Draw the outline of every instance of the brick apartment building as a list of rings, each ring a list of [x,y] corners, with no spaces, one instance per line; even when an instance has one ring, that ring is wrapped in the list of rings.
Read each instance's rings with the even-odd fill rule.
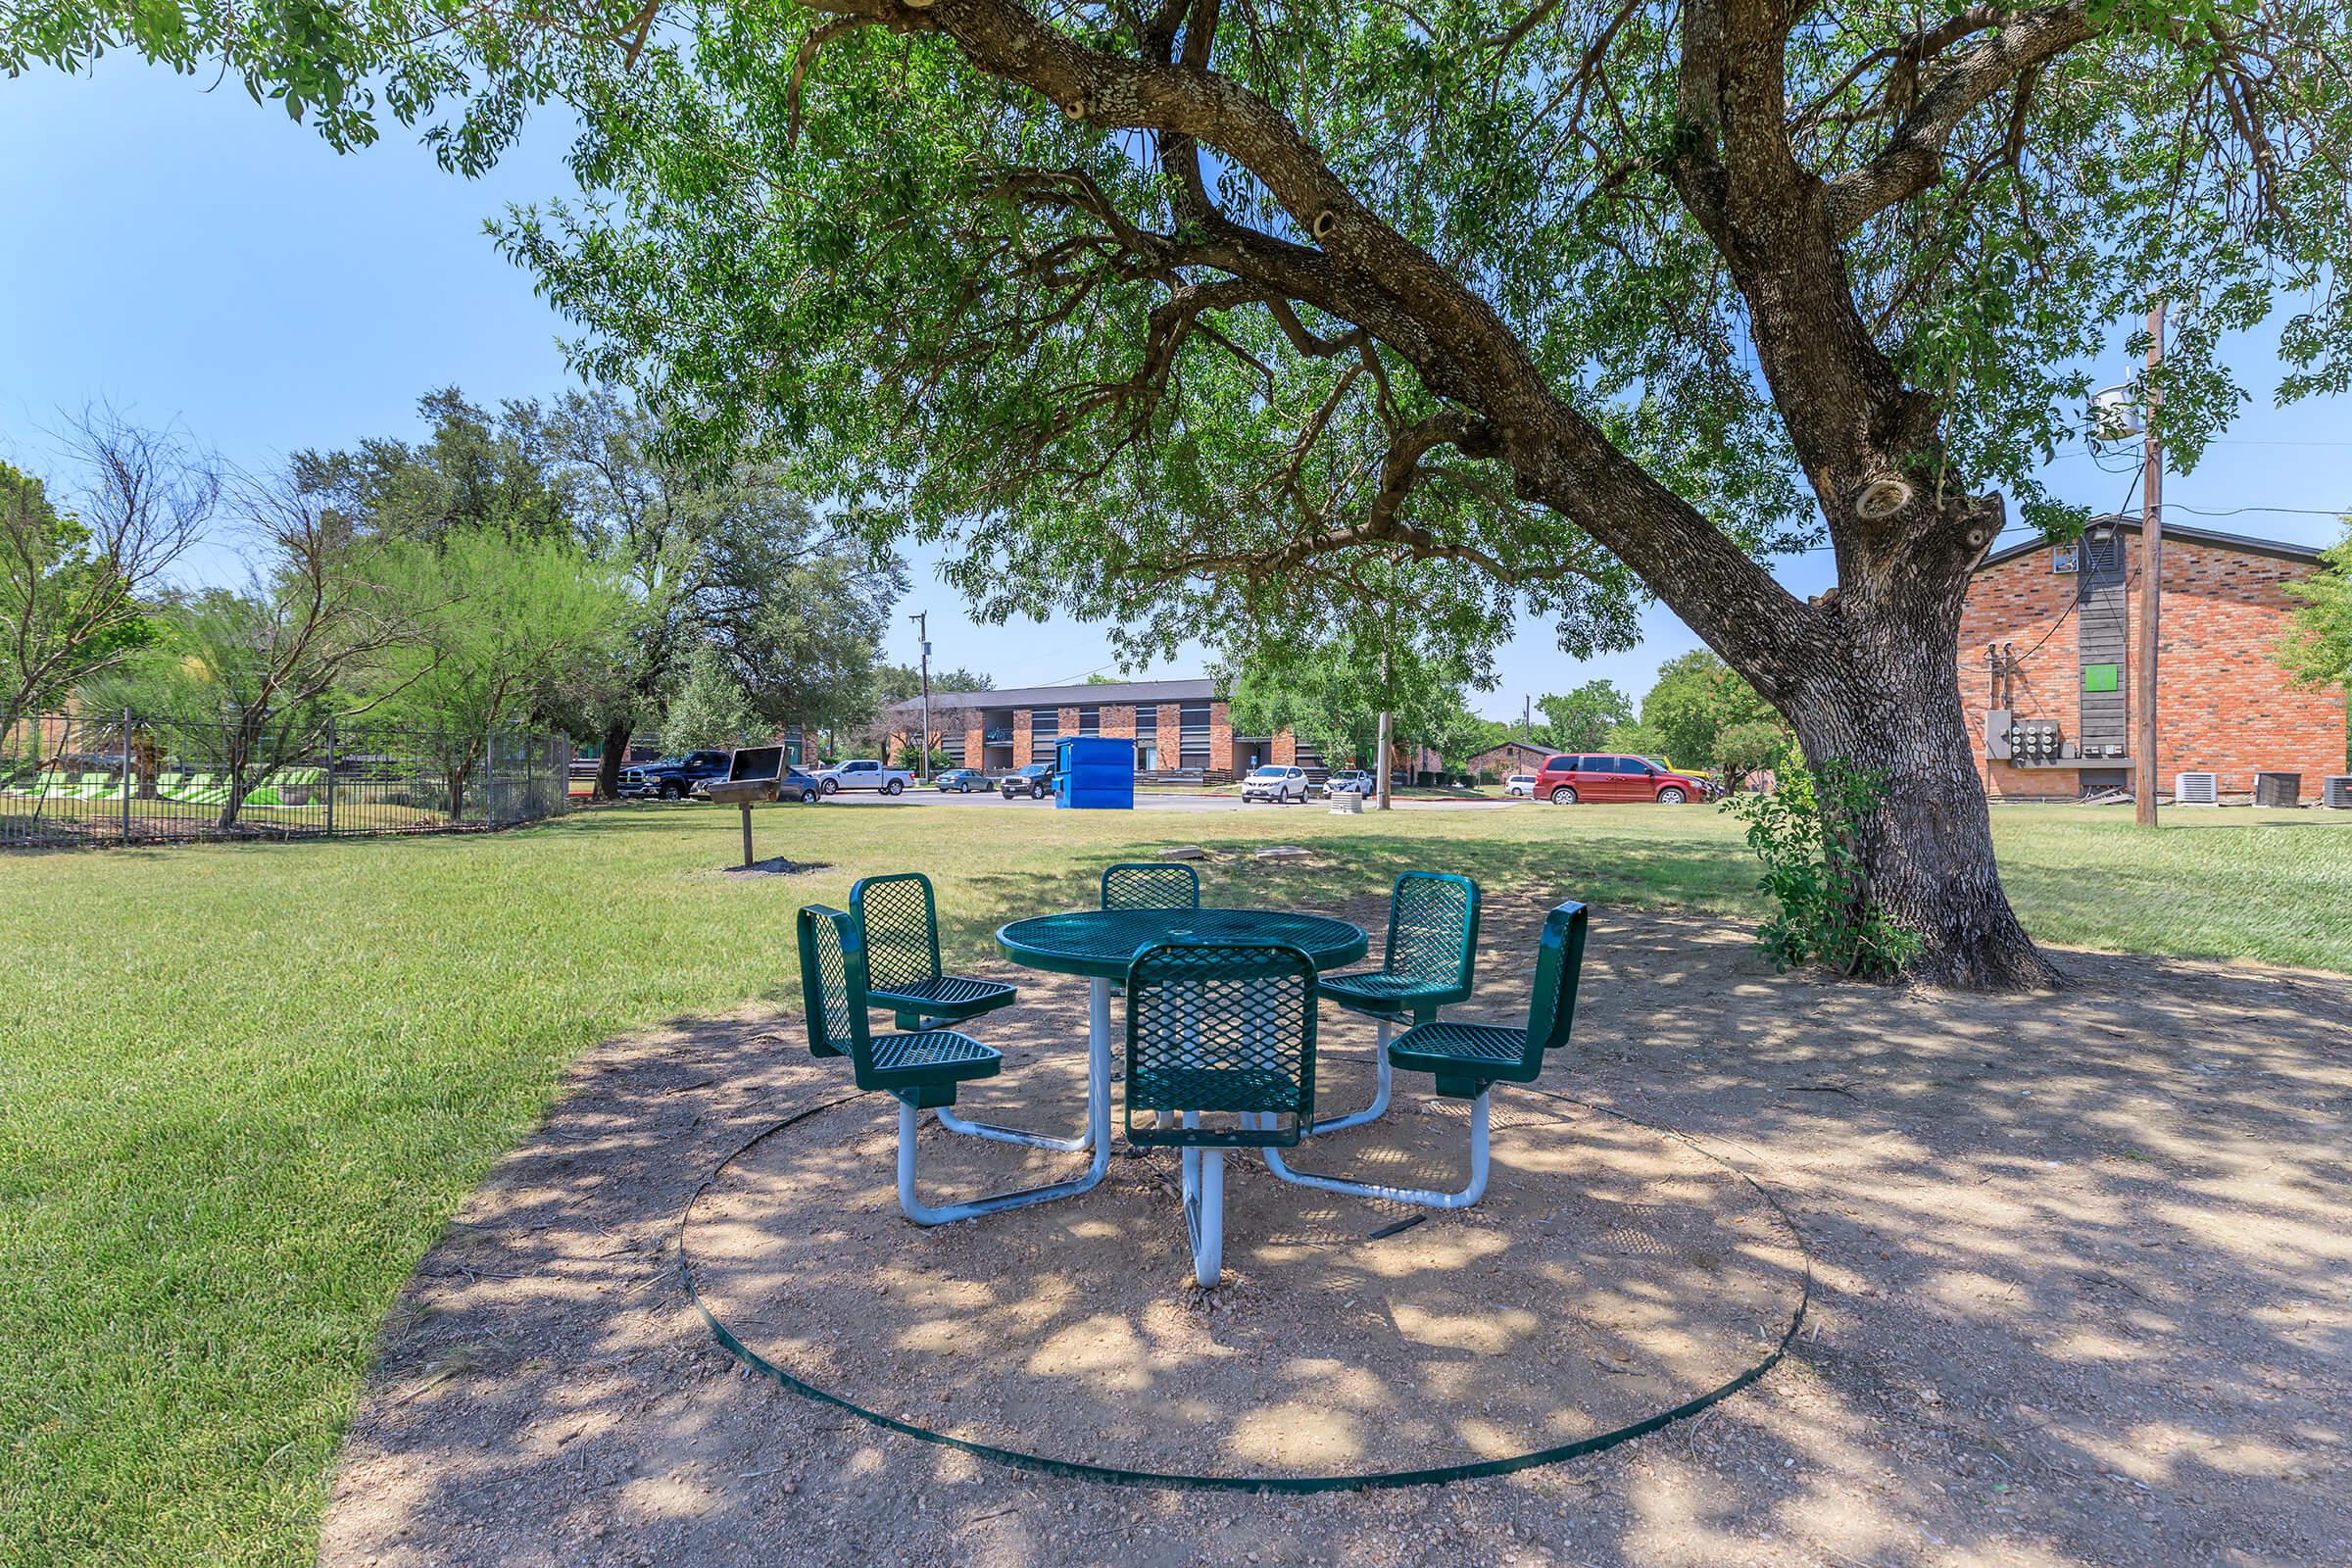
[[[1981,776],[1993,799],[2071,799],[2132,786],[2132,647],[2140,577],[2139,526],[2135,519],[2110,517],[2095,522],[2075,546],[2031,542],[1994,552],[1978,568],[1967,596],[1956,654]],[[2169,524],[2165,530],[2160,612],[2157,772],[2160,792],[2169,795],[2177,772],[2215,772],[2223,798],[2251,796],[2257,772],[2299,772],[2303,800],[2318,799],[2323,778],[2346,772],[2346,702],[2340,689],[2306,692],[2292,688],[2274,655],[2297,602],[2285,586],[2321,568],[2317,549]]]
[[[1072,734],[1135,739],[1139,773],[1195,773],[1209,779],[1231,778],[1262,763],[1303,766],[1320,776],[1325,761],[1287,731],[1256,737],[1235,734],[1226,704],[1216,699],[1212,680],[1200,678],[1106,684],[1071,685],[976,692],[933,692],[930,702],[935,746],[959,764],[1001,774],[1032,762],[1053,762],[1057,739]],[[923,706],[918,698],[893,706],[884,716],[891,752],[920,737]]]

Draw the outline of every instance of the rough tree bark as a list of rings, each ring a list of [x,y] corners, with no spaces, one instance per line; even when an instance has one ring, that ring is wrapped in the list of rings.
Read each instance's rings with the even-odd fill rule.
[[[603,733],[602,748],[593,798],[600,801],[612,801],[618,799],[619,778],[633,728],[625,719],[607,724]]]

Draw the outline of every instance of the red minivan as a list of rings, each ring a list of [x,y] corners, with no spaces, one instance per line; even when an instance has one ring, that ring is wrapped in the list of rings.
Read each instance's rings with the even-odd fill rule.
[[[1704,787],[1695,779],[1667,770],[1642,758],[1624,755],[1562,755],[1547,759],[1537,775],[1533,796],[1555,804],[1643,802],[1678,804],[1705,797]]]

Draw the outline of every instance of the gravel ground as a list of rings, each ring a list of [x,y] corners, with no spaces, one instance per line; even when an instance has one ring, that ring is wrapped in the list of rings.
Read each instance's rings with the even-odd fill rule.
[[[2352,1407],[2352,1183],[2343,1160],[2352,1096],[2352,981],[2307,973],[2067,954],[2076,987],[2063,995],[1992,999],[1827,985],[1759,968],[1740,929],[1715,920],[1603,912],[1595,920],[1576,1036],[1543,1086],[1678,1129],[1767,1185],[1794,1214],[1816,1270],[1812,1313],[1788,1361],[1711,1411],[1602,1454],[1493,1481],[1293,1497],[1112,1487],[1020,1473],[895,1435],[750,1376],[713,1342],[676,1283],[676,1224],[705,1173],[766,1124],[842,1093],[841,1064],[809,1061],[795,1018],[745,1014],[610,1042],[577,1063],[568,1095],[473,1198],[402,1297],[351,1432],[323,1534],[323,1564],[1144,1563],[1852,1565],[2339,1564],[2352,1561],[2345,1408]],[[1228,1228],[1233,1282],[1205,1299],[1182,1285],[1182,1222],[1145,1171],[1113,1169],[1140,1275],[1100,1288],[1101,1305],[1192,1312],[1186,1331],[1370,1354],[1362,1329],[1298,1321],[1276,1281],[1301,1265],[1276,1212],[1294,1191],[1250,1181]],[[879,1270],[849,1267],[830,1296],[790,1270],[737,1273],[728,1288],[830,1310],[843,1330],[904,1332],[910,1303],[881,1301]],[[1525,959],[1542,905],[1499,897],[1490,904],[1481,994],[1460,1014],[1506,1021],[1524,1004]],[[844,1124],[824,1179],[862,1188],[875,1257],[921,1258],[927,1242],[890,1214],[883,1138]],[[1025,1045],[1079,1026],[1079,991],[1016,970],[1025,1000],[980,1033],[1015,1052],[993,1110],[1020,1100]],[[1661,1392],[1706,1363],[1703,1295],[1670,1272],[1678,1312],[1611,1328],[1656,1364]],[[1463,1390],[1400,1383],[1419,1403],[1394,1423],[1398,1447],[1484,1441],[1467,1421],[1407,1421]],[[839,1370],[902,1396],[935,1372],[936,1358],[902,1342],[903,1379],[872,1357]],[[759,1218],[760,1183],[808,1179],[765,1152],[720,1209],[736,1225]],[[1579,1335],[1603,1320],[1590,1281],[1529,1308]],[[1323,1207],[1310,1246],[1362,1250],[1373,1218]],[[1541,1166],[1497,1117],[1497,1180]],[[1451,1218],[1396,1238],[1456,1248],[1482,1232]],[[1374,1404],[1351,1439],[1377,1468],[1386,1431]],[[968,1167],[932,1138],[925,1174],[947,1183]],[[1335,1025],[1330,1060],[1360,1064],[1363,1041]],[[1556,1419],[1600,1400],[1563,1377]],[[824,1335],[790,1321],[762,1329],[796,1346]],[[1033,1431],[1052,1408],[1005,1397]],[[984,1341],[1006,1330],[980,1312],[963,1331]],[[1074,1224],[1086,1200],[1031,1212]],[[1020,1292],[1089,1287],[1038,1274]],[[1071,1401],[1100,1401],[1097,1386],[1073,1377]],[[1169,1375],[1133,1357],[1120,1376]]]

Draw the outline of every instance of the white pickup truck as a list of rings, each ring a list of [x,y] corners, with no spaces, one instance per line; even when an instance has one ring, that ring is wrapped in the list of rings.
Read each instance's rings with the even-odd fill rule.
[[[814,776],[823,794],[830,795],[849,790],[873,790],[893,796],[903,793],[912,780],[907,770],[885,767],[880,761],[872,760],[850,760],[817,771]]]

